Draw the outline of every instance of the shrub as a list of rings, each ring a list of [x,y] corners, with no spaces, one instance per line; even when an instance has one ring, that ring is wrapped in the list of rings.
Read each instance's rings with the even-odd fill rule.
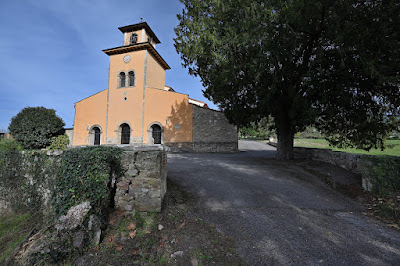
[[[317,129],[314,127],[306,127],[306,128],[304,131],[296,133],[295,136],[295,138],[304,139],[323,139],[324,137],[322,133]]]
[[[54,150],[64,150],[68,147],[69,141],[69,139],[67,135],[65,133],[64,135],[60,135],[56,137],[52,137],[51,140],[50,146],[47,147],[47,149]]]
[[[21,145],[24,149],[37,149],[44,148],[49,145],[51,141],[51,137],[59,135],[62,131],[65,124],[61,118],[57,116],[55,110],[42,107],[26,107],[20,111],[17,115],[12,118],[9,126],[9,130],[12,135]]]
[[[15,140],[9,139],[0,139],[0,151],[20,150],[22,150],[22,148],[20,144]]]

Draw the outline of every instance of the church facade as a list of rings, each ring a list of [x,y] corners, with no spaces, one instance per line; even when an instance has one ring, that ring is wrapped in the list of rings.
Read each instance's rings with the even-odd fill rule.
[[[170,67],[156,50],[156,45],[161,43],[147,23],[143,22],[118,28],[123,34],[124,42],[123,46],[103,50],[109,57],[109,75],[108,88],[80,101],[75,104],[75,115],[72,142],[72,146],[85,145],[124,144],[129,145],[142,145],[163,144],[173,149],[207,151],[231,151],[237,149],[237,131],[236,126],[229,124],[223,113],[208,108],[207,104],[190,98],[187,94],[182,94],[165,85],[165,73]]]

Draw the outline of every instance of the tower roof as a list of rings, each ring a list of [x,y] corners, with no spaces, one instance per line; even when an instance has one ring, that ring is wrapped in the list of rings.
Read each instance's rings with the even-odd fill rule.
[[[122,33],[134,31],[144,28],[146,31],[152,38],[157,44],[161,43],[157,37],[149,26],[146,22],[142,22],[140,23],[134,24],[126,26],[120,27],[118,28]]]

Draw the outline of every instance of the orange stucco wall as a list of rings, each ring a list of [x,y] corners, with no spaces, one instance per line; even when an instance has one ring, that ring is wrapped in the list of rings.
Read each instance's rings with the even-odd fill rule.
[[[163,67],[158,63],[151,53],[148,53],[147,58],[147,74],[146,87],[161,89],[163,89],[165,85],[165,71]]]
[[[75,115],[74,124],[73,141],[73,145],[90,145],[89,140],[89,130],[95,125],[99,126],[101,130],[101,138],[100,143],[103,144],[105,143],[105,136],[104,134],[106,126],[106,116],[107,94],[107,90],[104,90],[83,100],[79,102],[75,103]]]
[[[188,102],[188,95],[156,89],[146,88],[145,117],[144,123],[145,125],[146,135],[144,139],[145,144],[149,142],[149,128],[155,121],[162,125],[163,129],[163,143],[176,142],[192,142],[192,129],[193,127],[192,122],[193,112],[192,107]]]

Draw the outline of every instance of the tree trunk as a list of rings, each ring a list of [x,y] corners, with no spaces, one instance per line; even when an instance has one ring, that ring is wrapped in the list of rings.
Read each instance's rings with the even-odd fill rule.
[[[294,158],[293,149],[293,142],[294,134],[293,130],[290,129],[288,125],[282,124],[277,128],[278,141],[277,146],[276,160],[291,160]]]

